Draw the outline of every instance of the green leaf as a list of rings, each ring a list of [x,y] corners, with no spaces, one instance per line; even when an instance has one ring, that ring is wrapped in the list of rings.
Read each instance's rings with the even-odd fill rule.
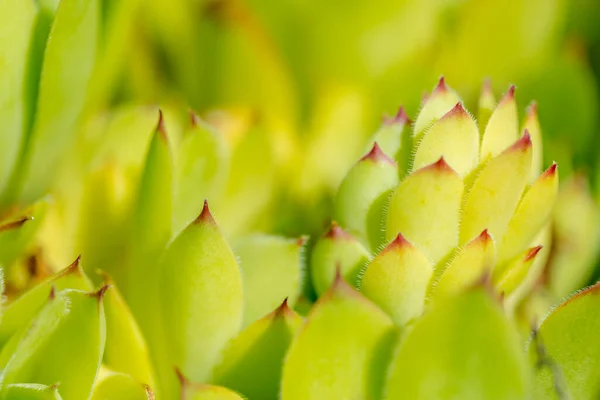
[[[205,382],[210,376],[211,371],[227,342],[237,334],[242,321],[243,301],[243,286],[241,273],[233,253],[209,211],[208,205],[207,202],[198,218],[187,227],[169,246],[160,264],[160,309],[164,334],[164,347],[167,359],[166,366],[176,366],[194,381]],[[168,396],[169,391],[162,396]]]
[[[499,245],[498,256],[498,262],[501,264],[517,255],[525,248],[530,245],[540,231],[548,221],[550,217],[554,206],[558,191],[558,176],[557,165],[553,164],[549,169],[545,171],[523,195],[510,221],[505,234]]]
[[[185,383],[182,392],[181,400],[245,400],[240,395],[226,388],[212,385],[203,385]]]
[[[532,102],[527,109],[527,113],[522,131],[527,130],[531,137],[533,154],[532,155],[532,163],[530,181],[536,180],[542,171],[543,163],[543,141],[541,129],[538,117],[538,108],[536,103]]]
[[[479,157],[479,133],[476,123],[459,101],[455,106],[432,125],[429,129],[425,131],[422,139],[418,145],[414,158],[413,169],[419,169],[435,162],[443,157],[450,167],[456,171],[462,178],[478,165]]]
[[[516,104],[514,96],[514,84],[500,101],[490,118],[485,128],[482,139],[481,148],[481,159],[485,160],[490,157],[494,157],[507,149],[514,141],[518,139],[519,130]]]
[[[227,180],[230,155],[223,137],[195,115],[191,114],[192,123],[179,147],[175,158],[176,172],[174,209],[174,217],[175,231],[179,231],[199,214],[199,207],[204,199],[214,200],[224,189],[224,184]]]
[[[384,399],[448,399],[452,398],[468,400],[487,399],[529,399],[530,378],[525,356],[514,328],[504,315],[499,305],[494,302],[484,290],[477,288],[439,303],[419,320],[401,344],[391,367]]]
[[[529,346],[530,354],[536,363],[536,373],[534,399],[557,399],[561,398],[584,399],[597,398],[600,393],[600,343],[597,338],[600,327],[600,284],[596,284],[574,295],[552,311],[542,323],[536,336]],[[557,388],[563,392],[562,398],[557,395]]]
[[[222,360],[215,369],[213,382],[235,390],[251,399],[275,400],[279,398],[281,375],[285,356],[294,335],[302,324],[302,318],[287,306],[287,299],[277,309],[251,325],[234,338],[224,351]]]
[[[431,125],[454,107],[461,100],[454,90],[447,86],[443,77],[442,77],[430,96],[426,100],[415,122],[413,135],[417,140],[417,144],[423,133],[429,128],[430,124]]]
[[[432,279],[430,286],[430,292],[435,300],[446,299],[459,293],[472,286],[490,274],[495,264],[496,257],[495,242],[485,229],[478,237],[474,239],[463,248],[459,249],[454,257],[443,270],[439,270],[436,275],[438,279]]]
[[[317,240],[311,254],[310,267],[311,279],[317,295],[324,293],[330,286],[334,280],[338,267],[344,279],[351,284],[355,285],[360,272],[369,260],[370,255],[367,249],[351,235],[338,226],[337,223],[333,222],[331,228],[321,237]]]
[[[284,299],[288,298],[288,304],[293,307],[302,290],[304,262],[304,238],[296,239],[289,239],[281,237],[256,234],[240,238],[234,241],[232,246],[239,259],[243,277],[244,291],[244,321],[243,326],[247,326],[265,315],[279,305]]]
[[[394,240],[368,264],[359,280],[359,288],[362,293],[389,314],[396,324],[403,326],[422,315],[425,299],[426,290],[433,271],[430,261],[422,253],[399,234]]]
[[[336,198],[335,204],[336,220],[351,234],[373,250],[377,249],[384,241],[382,226],[384,210],[392,190],[398,185],[398,172],[396,163],[382,152],[376,142],[371,151],[352,167],[342,182]]]
[[[384,153],[391,156],[396,162],[400,170],[400,176],[407,172],[408,165],[412,149],[412,134],[408,132],[409,128],[412,123],[408,117],[403,107],[400,108],[394,117],[385,117],[381,126],[375,134],[366,151],[373,147],[375,141]]]
[[[516,208],[529,177],[531,165],[532,146],[530,137],[526,132],[523,137],[517,141],[510,147],[484,165],[465,198],[461,222],[459,243],[463,245],[470,241],[486,228],[494,238],[502,238],[508,227],[509,222]]]
[[[464,185],[462,179],[441,157],[437,162],[414,172],[401,183],[391,197],[387,212],[386,233],[386,241],[391,241],[401,232],[406,239],[418,248],[435,263],[445,257],[458,243],[459,213]]]
[[[494,271],[494,281],[498,292],[507,295],[511,294],[524,280],[532,267],[537,255],[543,247],[541,245],[527,250],[524,254],[520,255],[510,263],[502,268],[497,267]]]
[[[21,198],[28,202],[35,199],[47,189],[52,182],[49,178],[55,175],[61,159],[74,143],[78,121],[84,108],[88,84],[95,64],[100,31],[100,5],[98,0],[62,0],[59,5],[46,48],[41,76],[35,121],[24,159],[23,170],[19,179]]]
[[[4,308],[0,326],[0,347],[6,343],[14,334],[29,324],[31,320],[45,304],[51,292],[67,289],[76,289],[86,291],[92,290],[92,285],[80,266],[80,258],[77,258],[72,264],[43,281],[24,293]]]
[[[3,394],[3,399],[12,400],[62,400],[58,390],[59,384],[52,385],[50,386],[38,384],[30,384],[11,384],[6,387]]]
[[[295,337],[288,352],[283,371],[281,398],[288,400],[337,399],[380,399],[388,359],[397,335],[397,329],[390,318],[381,310],[346,283],[339,272],[334,282],[328,292],[321,297],[311,311],[304,325]]]
[[[112,372],[106,374],[98,379],[94,386],[91,400],[155,400],[154,394],[149,386],[138,382],[129,375],[122,373],[116,373]]]
[[[133,380],[154,387],[156,386],[152,363],[146,341],[132,313],[109,276],[105,276],[105,284],[110,285],[111,289],[106,294],[104,300],[104,306],[106,322],[106,344],[102,362],[111,369],[120,373],[124,373]],[[118,384],[110,384],[107,386],[112,387]]]
[[[478,112],[477,119],[480,135],[482,135],[491,116],[493,112],[497,106],[497,102],[492,89],[490,80],[486,80],[483,85],[478,104]]]
[[[81,400],[89,397],[100,365],[104,348],[105,334],[105,323],[102,299],[107,287],[103,287],[96,293],[89,293],[69,289],[55,294],[32,322],[29,328],[22,333],[17,347],[2,374],[3,383],[8,384],[26,382],[36,382],[49,385],[59,382],[61,395],[66,400]]]

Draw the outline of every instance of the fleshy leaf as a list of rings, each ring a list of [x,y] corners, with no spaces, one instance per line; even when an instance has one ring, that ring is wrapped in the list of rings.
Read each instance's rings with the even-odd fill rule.
[[[176,172],[174,209],[175,232],[187,225],[199,212],[198,206],[205,199],[215,199],[224,189],[224,184],[227,180],[228,175],[229,153],[224,138],[194,114],[191,114],[191,126],[180,144],[175,158]]]
[[[396,324],[403,326],[412,320],[417,318],[422,314],[427,286],[431,277],[433,268],[428,259],[415,247],[407,241],[400,234],[391,243],[368,264],[359,281],[359,288],[362,293],[390,315]]]
[[[448,112],[461,100],[455,91],[446,85],[444,78],[442,77],[430,96],[426,99],[424,104],[419,113],[414,125],[414,129],[413,136],[418,140],[429,126]]]
[[[375,134],[366,151],[370,150],[376,142],[384,153],[393,158],[397,163],[400,170],[400,175],[406,171],[411,153],[412,145],[412,134],[407,130],[412,123],[408,117],[403,107],[400,108],[394,117],[385,117],[381,126]]]
[[[491,274],[492,268],[494,267],[496,256],[495,244],[493,238],[489,235],[486,229],[480,235],[458,251],[457,255],[451,260],[443,271],[439,271],[440,277],[431,281],[430,291],[433,293],[433,298],[437,301],[440,299],[445,299],[463,291],[472,286],[482,279]]]
[[[481,135],[485,132],[485,128],[493,112],[497,105],[497,102],[492,89],[491,85],[491,81],[487,79],[482,86],[482,91],[479,98],[478,107],[478,112],[477,119],[479,131]]]
[[[106,323],[106,344],[102,362],[114,371],[126,374],[136,381],[155,388],[155,379],[149,352],[145,339],[132,314],[110,277],[105,276],[105,284],[111,285],[111,289],[105,294],[104,304]],[[113,383],[107,386],[112,387]]]
[[[64,152],[71,148],[76,137],[78,120],[84,108],[88,85],[95,64],[100,33],[101,13],[99,0],[62,0],[57,10],[46,47],[40,82],[35,121],[26,152],[23,166],[21,196],[26,202],[36,198],[48,188],[53,180],[48,178],[54,176]],[[77,60],[77,62],[67,62],[63,60]]]
[[[499,245],[498,256],[498,262],[501,264],[515,256],[531,243],[534,238],[546,223],[550,217],[558,191],[558,176],[557,165],[554,163],[549,169],[545,171],[531,187],[525,192],[516,209],[502,240]]]
[[[424,134],[423,138],[418,145],[414,159],[413,169],[419,169],[437,161],[442,157],[460,176],[464,177],[478,164],[479,150],[479,133],[476,123],[463,107],[461,103],[457,103],[451,110],[433,124]]]
[[[566,296],[585,285],[589,280],[594,268],[596,258],[600,249],[600,211],[589,190],[587,180],[584,176],[577,176],[561,186],[552,217],[553,225],[553,233],[552,254],[548,271],[548,285],[552,293],[559,298]]]
[[[337,268],[339,268],[344,279],[351,284],[356,284],[358,276],[360,272],[369,260],[370,255],[367,249],[357,240],[353,236],[346,232],[334,222],[333,222],[328,232],[318,239],[313,249],[311,256],[310,269],[312,281],[317,295],[324,293],[330,286],[334,280]]]
[[[582,399],[589,399],[596,398],[600,392],[600,343],[597,338],[600,327],[600,282],[575,295],[553,310],[542,323],[538,333],[529,346],[530,353],[536,364],[536,374],[534,399],[558,399],[556,388],[563,391],[563,398]]]
[[[426,400],[455,398],[468,400],[485,399],[520,399],[529,398],[530,378],[525,357],[516,332],[499,307],[483,289],[475,288],[438,304],[420,319],[401,344],[391,367],[384,399],[417,399]]]
[[[500,269],[498,267],[494,272],[494,282],[498,292],[507,295],[511,294],[524,280],[532,266],[536,258],[536,256],[542,248],[542,246],[538,246],[527,250],[524,254],[519,256],[512,262]]]
[[[407,240],[418,248],[435,263],[447,255],[458,243],[459,213],[463,190],[463,182],[459,175],[441,158],[438,162],[416,171],[406,178],[398,187],[392,196],[387,210],[386,227],[386,241],[391,241],[401,232]]]
[[[287,356],[283,371],[281,397],[286,400],[339,399],[373,399],[380,398],[388,359],[397,335],[397,329],[390,318],[385,313],[345,282],[339,272],[334,282],[326,294],[321,297],[311,311],[305,323],[293,340]]]
[[[301,292],[303,275],[303,262],[305,238],[291,239],[276,236],[256,235],[241,237],[233,242],[234,253],[238,256],[243,275],[244,291],[244,326],[248,326],[278,306],[284,299],[288,298],[290,306],[294,305]]]
[[[202,212],[169,246],[160,264],[160,309],[164,334],[164,344],[167,360],[165,365],[178,366],[185,375],[196,381],[205,382],[209,377],[212,368],[217,361],[223,348],[237,333],[242,321],[243,302],[241,273],[233,253],[209,211],[206,201]],[[162,395],[169,398],[169,391]]]
[[[22,294],[12,302],[7,305],[3,310],[2,320],[0,324],[0,346],[7,342],[10,337],[26,326],[45,304],[49,296],[52,291],[60,291],[66,289],[76,289],[86,291],[92,291],[92,284],[83,271],[80,264],[80,258],[77,258],[72,264],[43,281],[39,283],[28,291]]]
[[[230,388],[252,399],[275,400],[279,398],[281,374],[285,356],[294,335],[302,323],[302,318],[288,307],[286,299],[277,309],[248,327],[230,342],[223,354],[223,358],[219,365],[215,368],[213,382]]]
[[[535,181],[542,171],[543,161],[543,145],[542,134],[538,116],[538,110],[537,105],[534,101],[528,108],[526,118],[524,124],[523,131],[526,130],[530,133],[533,149],[532,162],[530,181]]]
[[[59,385],[57,384],[48,386],[46,385],[28,383],[30,384],[10,384],[2,391],[2,399],[11,400],[62,400],[58,390]]]
[[[98,379],[94,386],[91,400],[154,400],[155,398],[153,391],[150,387],[135,380],[129,375],[122,373],[116,373],[112,372],[106,374]]]
[[[76,290],[67,290],[54,294],[46,305],[32,322],[29,328],[20,334],[20,342],[2,374],[3,383],[8,384],[26,382],[36,382],[48,385],[60,382],[60,392],[64,400],[81,400],[89,397],[103,355],[105,336],[105,322],[102,302],[107,286],[94,293],[88,293]]]
[[[384,210],[392,190],[398,185],[398,173],[396,163],[381,151],[376,142],[371,151],[352,167],[342,182],[337,195],[335,204],[336,218],[347,231],[373,250],[377,249],[384,242],[382,227]]]
[[[501,100],[496,108],[490,117],[483,134],[481,146],[481,159],[485,160],[489,157],[494,157],[502,152],[510,146],[514,141],[518,139],[519,130],[516,104],[514,96],[515,87],[511,86],[508,91]]]
[[[523,137],[499,155],[487,163],[476,178],[465,200],[460,230],[460,244],[466,244],[486,228],[494,238],[502,238],[506,230],[528,180],[531,163],[531,141],[527,131]]]

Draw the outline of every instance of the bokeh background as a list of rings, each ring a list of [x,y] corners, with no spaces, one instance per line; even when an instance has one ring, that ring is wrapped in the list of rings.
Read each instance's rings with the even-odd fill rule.
[[[587,266],[596,256],[598,245],[598,147],[600,143],[600,2],[593,0],[515,0],[497,1],[453,0],[279,0],[102,0],[98,27],[84,18],[71,22],[76,28],[71,51],[53,55],[62,62],[46,112],[64,116],[45,125],[34,120],[36,104],[26,122],[15,170],[0,181],[1,209],[8,210],[31,203],[49,191],[54,199],[42,228],[39,259],[52,268],[65,265],[82,251],[91,265],[109,265],[119,258],[119,227],[126,226],[134,185],[127,184],[138,177],[160,106],[164,113],[169,138],[177,148],[192,109],[224,136],[233,153],[229,180],[218,190],[223,196],[211,205],[228,236],[235,236],[258,231],[292,236],[321,234],[330,221],[332,197],[349,166],[365,152],[365,146],[385,114],[393,115],[402,105],[414,119],[424,94],[431,90],[441,76],[462,95],[468,109],[475,110],[483,81],[488,78],[498,98],[514,83],[521,114],[531,101],[537,101],[544,140],[545,165],[557,160],[563,184],[577,193],[564,220],[566,236],[574,238],[572,253],[584,252]],[[49,24],[56,12],[58,0],[39,0],[44,16],[37,24]],[[41,57],[27,71],[36,83],[42,71]],[[32,54],[43,54],[43,43],[33,39]],[[200,189],[192,194],[200,199],[214,195]],[[38,94],[37,82],[29,93]]]

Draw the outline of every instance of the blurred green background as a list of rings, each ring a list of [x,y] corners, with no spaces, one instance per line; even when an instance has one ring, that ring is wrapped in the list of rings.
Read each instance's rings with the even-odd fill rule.
[[[96,246],[97,254],[109,254],[120,241],[111,233],[124,224],[135,179],[140,170],[150,134],[156,123],[158,106],[164,111],[170,141],[176,149],[189,122],[188,108],[196,112],[224,136],[232,153],[229,180],[219,188],[220,200],[213,207],[220,223],[231,237],[258,231],[297,236],[304,234],[319,235],[330,221],[332,197],[348,168],[364,153],[367,141],[381,124],[382,114],[394,114],[402,104],[413,119],[423,98],[441,76],[462,95],[467,107],[475,114],[482,83],[488,77],[498,98],[514,83],[521,117],[527,104],[537,100],[544,141],[545,167],[554,159],[559,163],[562,183],[577,174],[579,185],[587,181],[595,194],[600,182],[598,167],[600,88],[600,2],[593,0],[508,0],[504,1],[430,0],[348,0],[344,1],[294,0],[121,0],[71,1],[78,17],[64,25],[72,27],[65,51],[52,54],[56,69],[42,72],[45,39],[60,2],[56,0],[30,0],[40,9],[30,42],[27,69],[30,87],[24,95],[28,100],[14,172],[0,178],[0,211],[30,204],[48,192],[55,198],[41,235],[49,264],[64,266],[78,249]],[[96,224],[106,225],[92,232],[81,232]],[[202,208],[200,200],[192,211]],[[85,10],[98,4],[98,10]]]

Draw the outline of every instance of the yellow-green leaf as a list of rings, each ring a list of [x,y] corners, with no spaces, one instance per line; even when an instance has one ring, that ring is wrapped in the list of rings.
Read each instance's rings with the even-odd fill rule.
[[[498,240],[503,237],[509,222],[516,208],[528,180],[531,163],[531,142],[528,132],[509,148],[487,163],[476,178],[470,191],[466,194],[461,221],[460,236],[460,244],[464,245],[485,229],[488,229],[491,235]]]
[[[261,235],[257,234],[240,238],[234,241],[232,245],[234,252],[238,257],[243,276],[244,292],[244,326],[247,326],[265,315],[279,305],[284,299],[288,299],[289,304],[293,307],[301,292],[304,268],[304,238],[291,239],[275,236]]]
[[[283,371],[281,398],[286,400],[357,399],[380,399],[388,358],[396,338],[397,331],[391,319],[381,310],[346,283],[339,273],[335,281],[327,293],[320,298],[308,316],[307,320],[294,339],[288,352]]]
[[[542,248],[542,246],[538,246],[528,250],[507,265],[502,268],[499,265],[494,272],[494,282],[498,292],[507,295],[511,294],[523,281],[529,272],[536,258],[536,256]]]
[[[94,387],[91,400],[154,400],[155,398],[153,391],[148,385],[140,383],[127,374],[111,372],[99,377]]]
[[[433,400],[442,399],[458,399],[465,400],[528,399],[530,394],[530,375],[523,350],[515,330],[500,308],[483,289],[477,288],[439,303],[419,320],[401,344],[393,362],[388,376],[386,392],[384,399],[394,400],[407,399]]]
[[[426,99],[424,104],[419,113],[414,125],[414,129],[413,136],[418,140],[423,132],[433,123],[449,111],[461,100],[454,90],[447,86],[443,77],[442,77],[430,96]]]
[[[432,125],[425,133],[417,148],[414,158],[413,168],[416,170],[431,164],[443,157],[450,167],[462,177],[466,176],[478,163],[479,153],[479,132],[476,124],[460,102]]]
[[[281,375],[285,356],[294,335],[302,323],[302,318],[288,307],[286,300],[277,309],[251,325],[234,338],[224,351],[222,360],[215,369],[212,381],[217,384],[230,388],[252,399],[275,400],[279,398]]]
[[[441,158],[437,162],[414,172],[401,183],[391,197],[387,212],[386,225],[386,238],[388,242],[392,240],[401,232],[406,239],[422,251],[434,264],[444,257],[458,244],[459,214],[463,190],[463,182],[459,175]]]
[[[433,267],[428,259],[415,247],[407,241],[400,235],[394,240],[367,265],[359,281],[359,288],[362,293],[390,315],[396,324],[403,326],[412,320],[418,318],[423,312],[426,290],[433,271]]]
[[[490,117],[483,134],[481,146],[481,159],[485,160],[490,157],[494,157],[508,148],[518,137],[519,132],[517,110],[514,95],[515,88],[513,84],[501,100]]]
[[[58,391],[59,384],[51,385],[50,386],[39,384],[27,383],[29,384],[10,384],[3,390],[2,399],[11,400],[63,400]]]

